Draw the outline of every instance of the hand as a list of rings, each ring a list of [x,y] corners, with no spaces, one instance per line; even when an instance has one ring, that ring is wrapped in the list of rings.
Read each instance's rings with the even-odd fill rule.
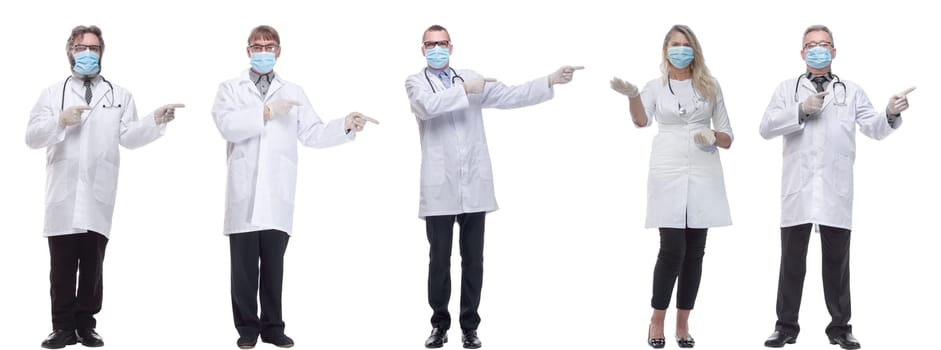
[[[364,115],[358,112],[352,112],[346,117],[345,124],[345,129],[350,130],[352,129],[358,132],[363,130],[367,122],[371,122],[378,125],[380,123],[378,121],[370,117]]]
[[[79,123],[81,119],[82,112],[87,111],[93,108],[89,106],[72,106],[67,108],[61,112],[58,121],[59,125],[64,128],[68,126],[74,125]]]
[[[167,123],[171,121],[175,118],[175,109],[185,107],[185,104],[167,104],[156,109],[153,113],[154,119],[157,125],[162,125]]]
[[[709,129],[705,129],[698,132],[694,135],[694,142],[698,144],[703,145],[710,146],[715,144],[716,139],[715,132]]]
[[[485,83],[492,83],[497,81],[497,79],[491,78],[476,78],[468,81],[463,84],[466,94],[477,94],[482,93],[485,85]]]
[[[910,87],[904,91],[891,97],[887,106],[886,111],[887,115],[895,116],[900,114],[909,107],[906,95],[916,89],[914,87]]]
[[[809,116],[813,116],[819,112],[822,108],[824,96],[830,93],[829,91],[823,91],[810,96],[800,105],[799,109],[802,114]]]
[[[270,102],[265,106],[264,113],[264,119],[265,121],[269,120],[274,117],[288,114],[292,108],[298,106],[302,106],[299,102],[291,100],[278,99]]]
[[[584,66],[562,66],[556,71],[548,76],[548,83],[550,87],[557,84],[564,84],[569,83],[572,79],[575,71],[584,69]]]
[[[610,85],[613,90],[626,96],[630,98],[639,96],[639,92],[638,88],[634,85],[617,77],[615,77],[610,80]]]

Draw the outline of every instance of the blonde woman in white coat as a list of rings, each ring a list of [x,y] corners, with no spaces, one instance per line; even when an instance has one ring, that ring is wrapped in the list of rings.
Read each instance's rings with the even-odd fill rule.
[[[733,136],[719,83],[709,74],[698,39],[686,25],[674,25],[663,40],[661,69],[664,75],[647,83],[642,92],[628,82],[615,77],[611,82],[612,89],[629,97],[632,120],[637,127],[650,126],[651,115],[660,125],[652,147],[648,179],[647,228],[659,228],[661,238],[660,249],[654,273],[652,306],[654,310],[648,332],[648,344],[655,348],[665,347],[664,326],[665,311],[670,302],[674,284],[677,283],[677,300],[676,341],[681,348],[693,347],[695,343],[689,333],[688,318],[694,305],[700,281],[707,229],[731,224],[718,148],[729,149]]]

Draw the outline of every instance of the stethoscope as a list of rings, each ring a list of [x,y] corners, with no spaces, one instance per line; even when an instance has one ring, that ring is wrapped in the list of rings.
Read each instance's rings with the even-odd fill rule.
[[[463,84],[465,82],[463,78],[457,74],[457,73],[453,68],[449,67],[447,68],[450,69],[453,74],[451,81],[452,86],[454,85],[455,81],[455,79],[460,79]],[[427,73],[429,68],[425,67],[424,70],[424,74],[427,81],[433,92],[433,93],[437,93]]]
[[[678,110],[680,116],[682,116],[686,115],[687,111],[687,109],[680,104],[678,99],[672,88],[672,85],[670,81],[671,79],[667,76],[668,86],[670,91],[672,95],[673,95],[677,102]],[[695,89],[696,88],[693,88],[694,100],[697,100],[702,101],[702,100],[698,95]],[[695,107],[695,103],[694,101],[694,105]]]
[[[112,83],[106,79],[102,75],[102,80],[109,85],[110,95],[110,103],[106,105],[102,103],[102,108],[120,108],[123,106],[120,104],[114,105],[114,89]],[[72,76],[69,76],[65,81],[62,88],[62,97],[60,105],[60,110],[64,110],[64,104],[65,94],[68,83]]]
[[[840,106],[846,106],[846,102],[847,94],[846,86],[837,75],[828,72],[827,75],[832,82],[835,105]],[[807,78],[809,80],[811,77],[811,73],[802,74],[798,79],[795,86],[794,97],[794,102],[798,102],[798,91],[801,84],[801,77]],[[842,100],[837,98],[836,90],[837,86],[841,86],[843,91],[843,96]],[[813,91],[816,93],[816,90]]]

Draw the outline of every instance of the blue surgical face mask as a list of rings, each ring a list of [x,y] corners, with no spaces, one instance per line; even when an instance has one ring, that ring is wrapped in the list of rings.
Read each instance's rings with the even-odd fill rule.
[[[99,62],[100,56],[90,50],[86,50],[73,55],[74,60],[73,71],[78,74],[84,76],[91,76],[97,74],[100,70]]]
[[[805,52],[805,56],[807,65],[816,69],[821,69],[826,67],[830,65],[832,58],[830,50],[826,48],[819,46],[810,49]]]
[[[260,52],[256,53],[252,53],[250,63],[252,67],[257,73],[264,74],[271,72],[276,62],[275,53],[271,52]]]
[[[425,53],[427,62],[429,66],[435,69],[441,69],[445,67],[449,61],[449,50],[447,49],[436,46],[431,49],[426,49]]]
[[[692,48],[685,46],[676,46],[668,48],[667,53],[668,58],[671,64],[678,69],[682,69],[687,67],[692,61],[694,57],[694,52]]]

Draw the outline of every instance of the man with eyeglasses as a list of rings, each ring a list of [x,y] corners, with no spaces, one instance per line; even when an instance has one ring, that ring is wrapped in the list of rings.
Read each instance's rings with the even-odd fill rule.
[[[781,347],[795,342],[799,332],[798,317],[806,268],[806,257],[811,230],[815,225],[820,235],[823,264],[822,273],[825,301],[832,319],[825,331],[831,343],[846,349],[857,349],[861,346],[852,333],[849,270],[849,256],[853,193],[853,166],[856,154],[855,139],[857,125],[862,134],[877,140],[885,138],[902,124],[901,112],[909,107],[906,96],[914,87],[892,96],[884,110],[876,110],[860,87],[831,73],[831,61],[837,54],[831,31],[823,25],[813,25],[805,29],[801,57],[805,60],[807,71],[798,77],[782,82],[777,88],[760,124],[760,134],[767,140],[781,135],[783,139],[783,157],[781,233],[781,254],[776,311],[777,319],[774,332],[765,342],[766,347]]]
[[[43,236],[47,237],[50,255],[50,289],[53,331],[40,345],[45,348],[59,348],[79,342],[88,347],[101,347],[105,343],[96,331],[96,315],[102,308],[102,269],[106,246],[109,240],[117,188],[119,160],[119,145],[131,150],[150,143],[165,134],[166,124],[174,119],[174,110],[184,106],[180,104],[165,105],[139,120],[132,93],[100,76],[104,44],[101,31],[97,26],[77,26],[71,32],[66,43],[66,54],[71,67],[71,76],[44,89],[31,112],[26,134],[26,143],[31,149],[46,148],[46,194]]]
[[[454,222],[460,226],[461,282],[460,321],[463,348],[478,348],[482,345],[476,331],[480,322],[478,307],[480,302],[483,270],[484,225],[486,213],[497,210],[489,153],[484,130],[482,115],[482,108],[510,109],[534,105],[552,99],[554,95],[553,85],[569,83],[572,79],[574,71],[584,67],[563,66],[553,73],[516,86],[508,86],[470,70],[457,70],[451,67],[449,58],[453,48],[448,31],[440,25],[434,25],[425,30],[421,50],[428,65],[408,78],[405,84],[411,107],[419,126],[422,154],[419,217],[425,220],[427,238],[430,245],[430,258],[428,280],[428,300],[433,312],[431,322],[433,329],[425,344],[425,348],[441,348],[448,340],[447,331],[452,323],[448,308],[451,291],[450,264]]]
[[[232,311],[238,335],[237,346],[243,349],[253,348],[260,334],[263,342],[286,348],[294,346],[294,341],[284,333],[285,324],[282,318],[282,288],[284,257],[289,238],[292,233],[295,191],[297,176],[297,142],[309,147],[324,148],[343,144],[355,139],[356,133],[362,131],[367,122],[379,123],[374,119],[355,112],[324,124],[313,109],[302,87],[283,79],[273,68],[281,53],[280,36],[273,27],[262,25],[251,30],[246,50],[251,66],[237,78],[220,83],[212,113],[216,126],[227,143],[228,172],[224,233],[229,239],[230,247]],[[259,298],[261,306],[261,317],[257,313]]]

